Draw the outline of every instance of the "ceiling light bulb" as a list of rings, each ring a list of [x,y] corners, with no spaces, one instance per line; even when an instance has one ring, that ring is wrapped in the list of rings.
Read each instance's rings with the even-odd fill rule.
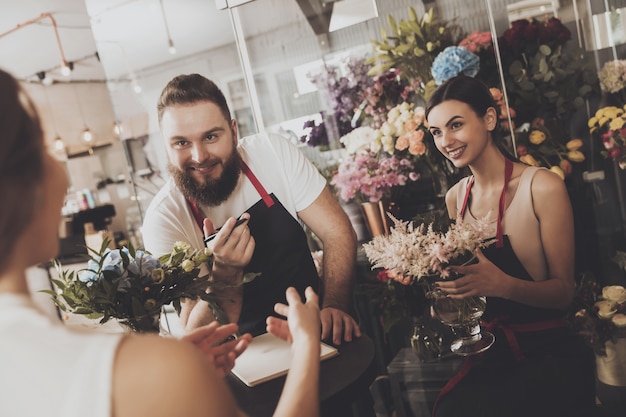
[[[176,49],[174,44],[172,40],[170,39],[168,39],[169,51],[169,53],[173,55],[176,54]]]
[[[119,123],[115,122],[114,123],[113,130],[114,134],[118,137],[120,136],[123,130],[121,125]]]
[[[62,151],[65,147],[64,143],[60,136],[56,136],[56,137],[54,140],[54,146],[57,151]]]
[[[93,138],[93,135],[89,128],[85,128],[82,133],[82,137],[85,142],[91,142]]]
[[[142,92],[142,88],[141,87],[138,83],[134,82],[133,85],[133,90],[138,94]]]
[[[62,75],[67,76],[68,76],[71,74],[71,70],[70,66],[66,63],[64,63],[61,68],[61,71]]]

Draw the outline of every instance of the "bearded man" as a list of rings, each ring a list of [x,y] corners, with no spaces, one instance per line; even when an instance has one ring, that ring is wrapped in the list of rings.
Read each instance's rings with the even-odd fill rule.
[[[306,286],[311,286],[320,293],[321,323],[321,338],[337,344],[361,335],[359,327],[350,314],[356,254],[356,236],[348,217],[331,193],[323,177],[295,146],[284,137],[271,134],[258,134],[238,139],[236,121],[232,118],[224,95],[213,82],[198,74],[176,76],[161,92],[157,107],[159,124],[166,146],[171,177],[151,202],[146,214],[142,229],[146,249],[157,255],[170,252],[176,241],[186,241],[198,249],[204,248],[204,237],[217,232],[210,244],[215,256],[211,279],[226,283],[241,283],[245,272],[261,273],[252,281],[239,286],[215,291],[224,298],[221,305],[231,322],[237,322],[241,332],[264,333],[266,316],[274,315],[274,303],[285,303],[285,290],[293,285],[303,297]],[[187,330],[212,322],[214,316],[204,301],[187,301],[182,306],[181,321]],[[324,253],[321,282],[312,257],[301,221],[322,241]],[[245,219],[242,225],[236,226],[237,219]]]

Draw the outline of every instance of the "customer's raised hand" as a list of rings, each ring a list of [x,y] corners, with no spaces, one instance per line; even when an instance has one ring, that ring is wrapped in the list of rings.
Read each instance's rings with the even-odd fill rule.
[[[234,366],[236,358],[243,353],[252,339],[251,334],[245,334],[236,338],[231,337],[238,331],[238,326],[233,323],[225,325],[220,325],[216,320],[211,323],[191,331],[181,338],[182,341],[190,342],[200,349],[210,362],[214,364],[220,376],[228,375]]]
[[[302,302],[298,293],[292,286],[286,290],[287,305],[280,303],[276,304],[274,310],[281,315],[287,317],[287,321],[273,316],[267,317],[267,331],[272,334],[292,343],[302,340],[303,341],[312,340],[319,341],[320,331],[320,317],[318,300],[318,296],[311,287],[307,287],[305,294],[306,299],[305,303]]]

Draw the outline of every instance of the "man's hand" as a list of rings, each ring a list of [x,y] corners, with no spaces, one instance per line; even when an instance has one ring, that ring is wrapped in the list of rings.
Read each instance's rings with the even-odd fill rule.
[[[225,325],[220,325],[216,320],[211,323],[191,331],[179,339],[194,344],[216,368],[220,376],[228,375],[234,366],[236,358],[243,353],[252,339],[251,335],[247,333],[237,338],[233,338],[229,340],[238,330],[238,326],[233,323]]]
[[[250,230],[246,222],[235,227],[236,219],[231,216],[217,232],[211,220],[207,218],[204,219],[203,227],[205,236],[217,233],[216,237],[207,245],[214,252],[214,261],[215,267],[222,269],[226,276],[236,276],[240,278],[244,275],[239,274],[250,261],[254,252],[255,244],[254,238],[250,235]],[[245,213],[240,217],[249,219],[249,214]]]
[[[340,345],[342,341],[342,336],[344,341],[348,342],[352,341],[352,336],[359,337],[361,336],[360,328],[354,319],[350,315],[339,309],[331,307],[326,307],[321,310],[321,323],[322,327],[321,340],[328,340],[332,335],[332,343],[335,345]]]
[[[312,288],[308,286],[305,292],[306,302],[302,303],[300,296],[295,288],[291,287],[286,290],[287,305],[280,303],[276,304],[274,310],[280,315],[287,317],[287,320],[271,316],[267,318],[267,331],[271,334],[291,343],[312,338],[318,339],[320,324],[318,297]]]

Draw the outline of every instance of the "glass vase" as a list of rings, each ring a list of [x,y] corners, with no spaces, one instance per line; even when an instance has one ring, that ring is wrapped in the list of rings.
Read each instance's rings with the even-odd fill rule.
[[[439,360],[442,354],[442,344],[443,340],[441,334],[436,330],[430,327],[420,319],[414,319],[410,342],[412,350],[421,362],[433,362]]]
[[[491,347],[495,340],[493,333],[482,330],[480,326],[480,319],[484,312],[486,307],[486,297],[470,297],[462,299],[453,299],[446,296],[444,292],[436,291],[432,293],[433,298],[432,307],[437,318],[443,323],[451,328],[457,338],[452,341],[450,349],[453,353],[462,356],[469,356],[483,352]]]

